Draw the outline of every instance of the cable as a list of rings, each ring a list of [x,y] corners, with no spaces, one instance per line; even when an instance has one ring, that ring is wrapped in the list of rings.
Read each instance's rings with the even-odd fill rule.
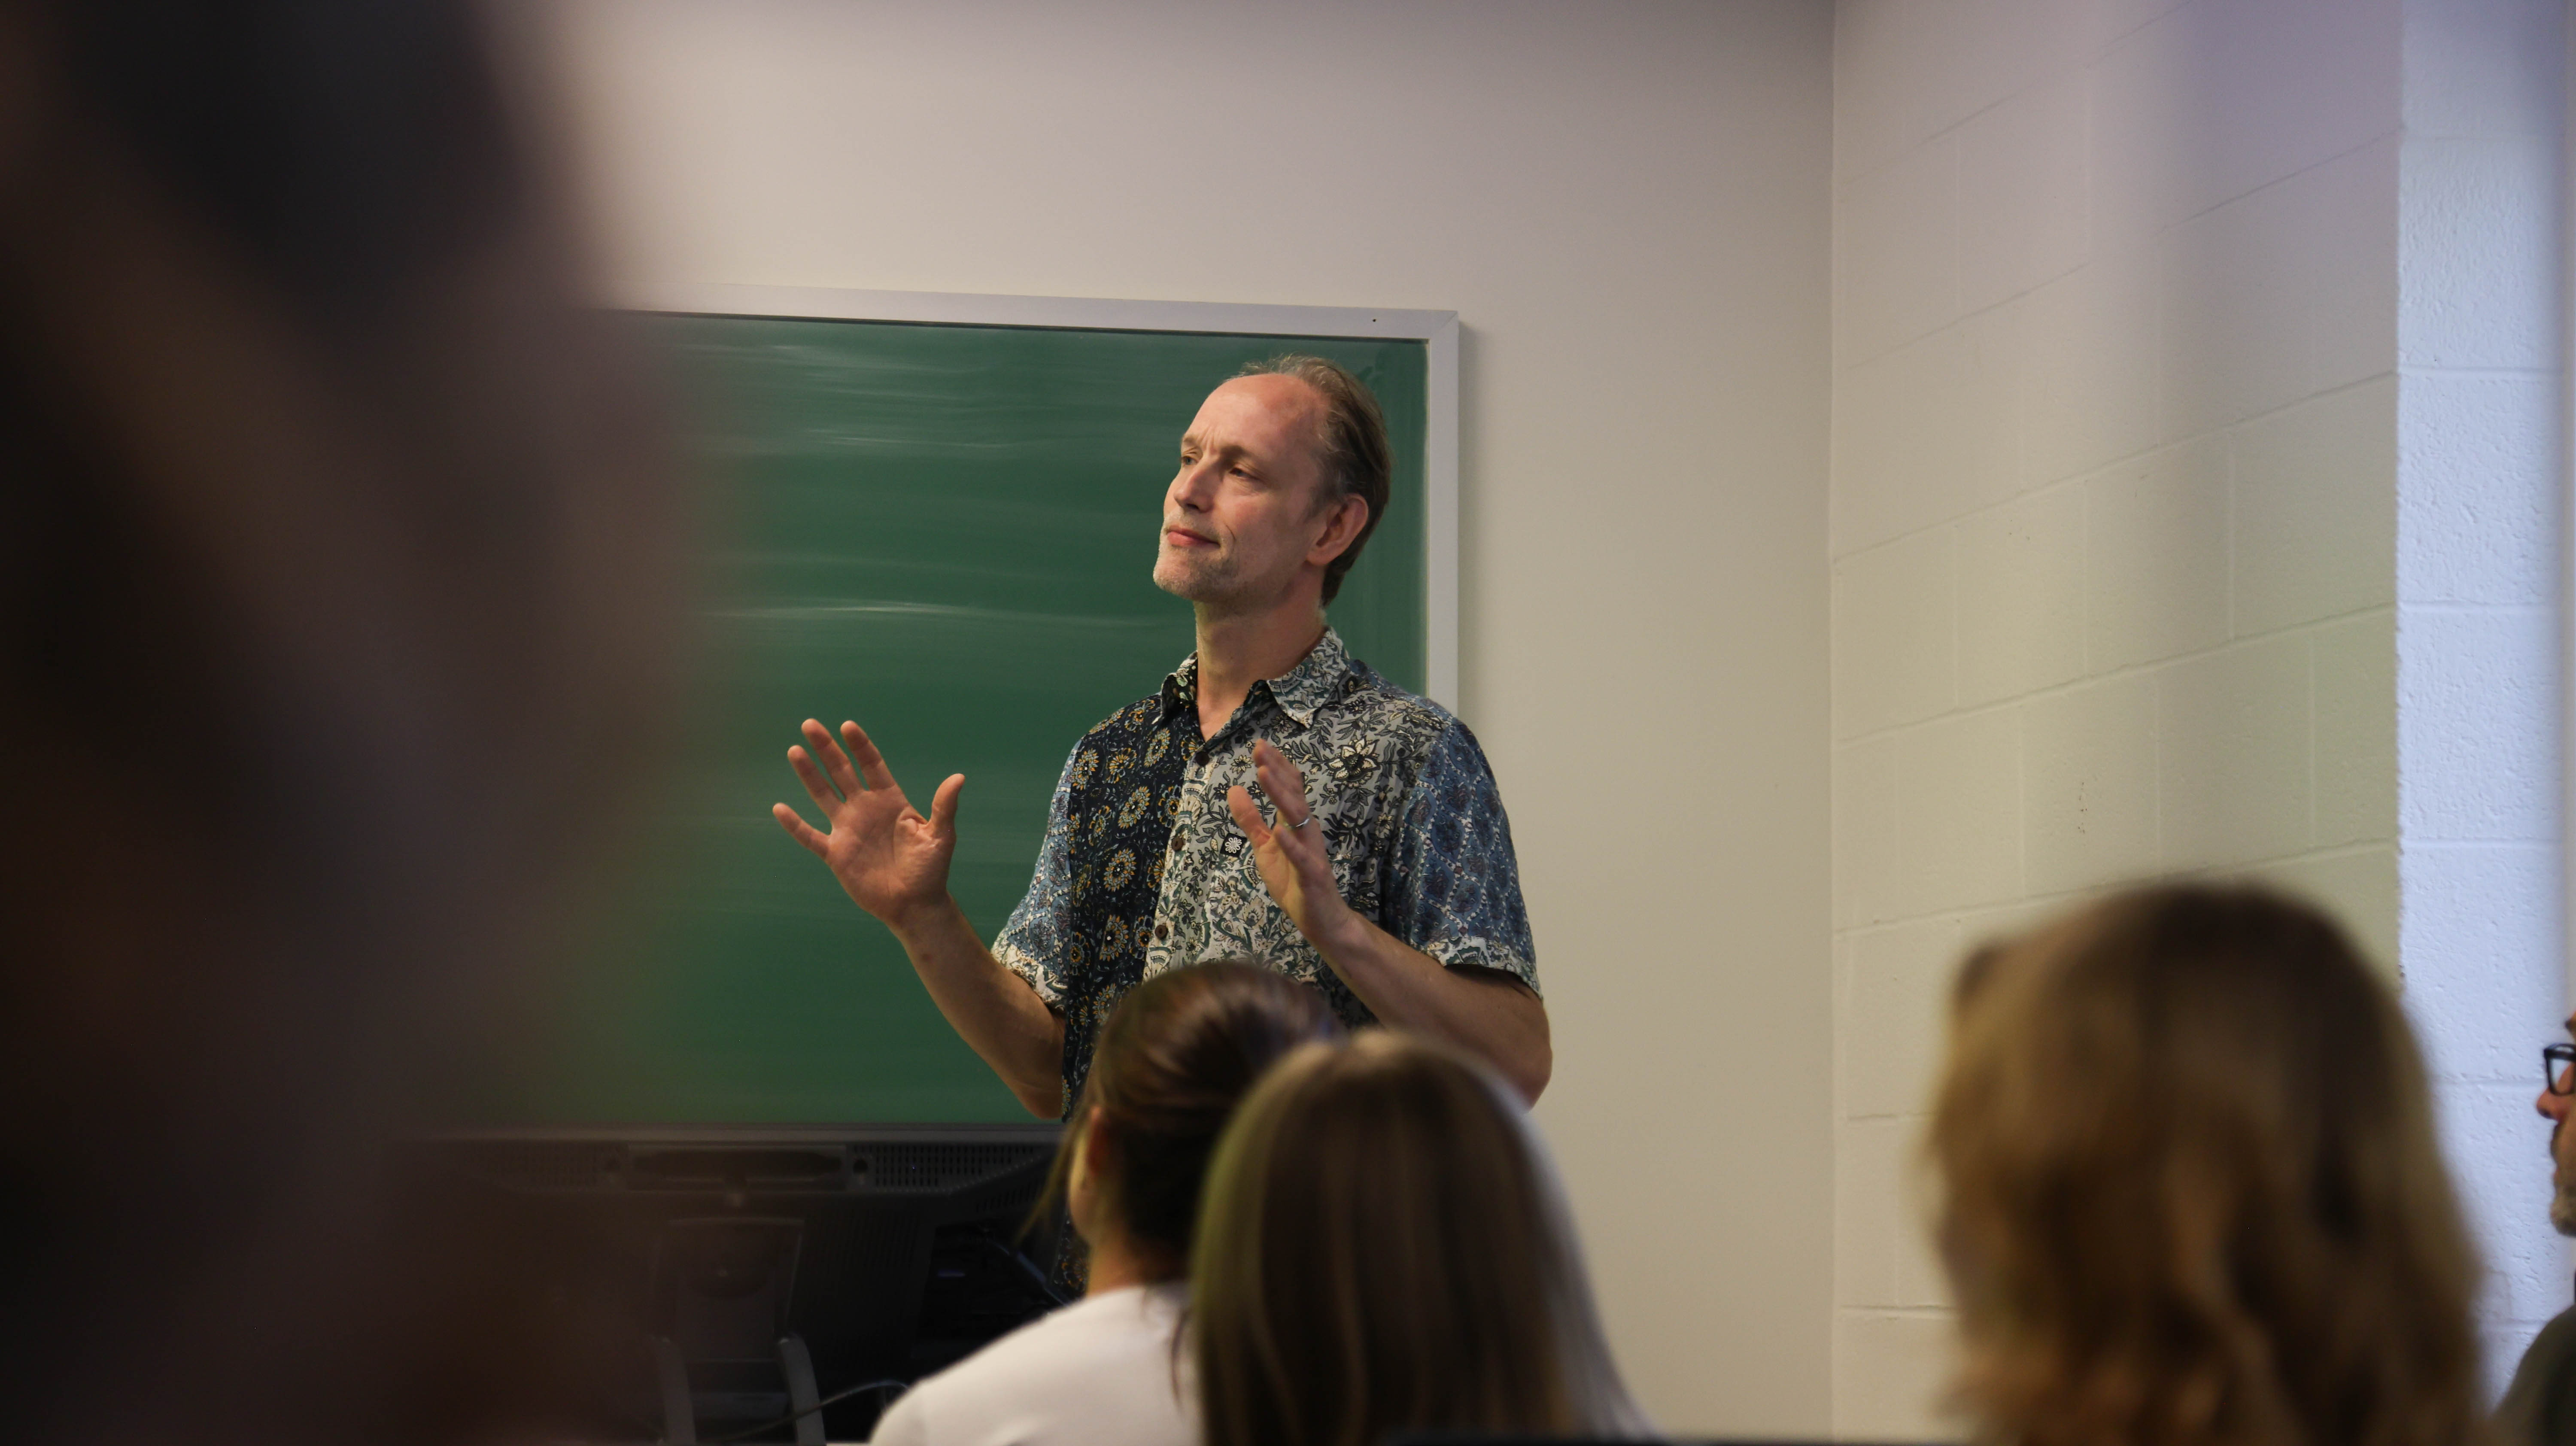
[[[700,1446],[738,1446],[754,1437],[791,1425],[806,1416],[865,1392],[891,1388],[898,1393],[908,1388],[910,1383],[891,1378],[845,1388],[797,1411],[724,1436],[709,1438]],[[979,1232],[973,1238],[1002,1254],[1050,1304],[1060,1307],[1071,1302],[1026,1254],[1000,1239]]]
[[[709,1438],[701,1446],[732,1446],[768,1432],[792,1425],[802,1418],[864,1392],[893,1388],[899,1392],[910,1384],[899,1380],[885,1379],[854,1386],[838,1391],[794,1412],[727,1435]]]
[[[1050,1305],[1060,1307],[1070,1304],[1071,1298],[1063,1294],[1044,1271],[1014,1246],[990,1235],[978,1234],[975,1238],[1000,1253],[1017,1268]]]

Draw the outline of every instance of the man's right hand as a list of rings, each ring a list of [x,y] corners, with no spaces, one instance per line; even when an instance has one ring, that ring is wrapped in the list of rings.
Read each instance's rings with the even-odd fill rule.
[[[947,902],[949,866],[955,843],[955,819],[964,776],[951,774],[937,789],[927,819],[910,805],[875,746],[854,721],[841,724],[842,747],[818,721],[808,718],[801,727],[807,746],[789,748],[788,760],[826,821],[825,830],[814,829],[787,803],[773,805],[773,814],[789,835],[826,863],[852,900],[901,935],[909,923]]]

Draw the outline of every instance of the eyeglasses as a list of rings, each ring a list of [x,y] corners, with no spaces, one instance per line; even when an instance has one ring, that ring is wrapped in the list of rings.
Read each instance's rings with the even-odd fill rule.
[[[2576,1043],[2558,1043],[2544,1046],[2545,1091],[2551,1095],[2564,1096],[2576,1094],[2576,1079],[2571,1079],[2569,1071],[2576,1068]]]

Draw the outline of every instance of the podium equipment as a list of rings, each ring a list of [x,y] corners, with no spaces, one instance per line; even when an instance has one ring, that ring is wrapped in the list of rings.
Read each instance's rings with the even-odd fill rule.
[[[493,1328],[515,1361],[484,1360],[455,1385],[507,1403],[499,1427],[554,1441],[661,1441],[686,1446],[726,1439],[817,1442],[864,1438],[892,1394],[1059,1304],[1046,1279],[1056,1240],[1020,1237],[1055,1150],[1058,1126],[1035,1124],[506,1129],[441,1135],[406,1145],[399,1160],[400,1219],[443,1278],[424,1284]]]

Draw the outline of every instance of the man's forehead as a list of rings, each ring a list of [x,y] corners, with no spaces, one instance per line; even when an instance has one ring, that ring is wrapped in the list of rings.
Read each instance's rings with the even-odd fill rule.
[[[1209,393],[1185,434],[1190,439],[1207,440],[1210,434],[1223,434],[1226,440],[1256,444],[1289,439],[1312,420],[1322,401],[1311,386],[1297,378],[1273,373],[1231,378]]]

